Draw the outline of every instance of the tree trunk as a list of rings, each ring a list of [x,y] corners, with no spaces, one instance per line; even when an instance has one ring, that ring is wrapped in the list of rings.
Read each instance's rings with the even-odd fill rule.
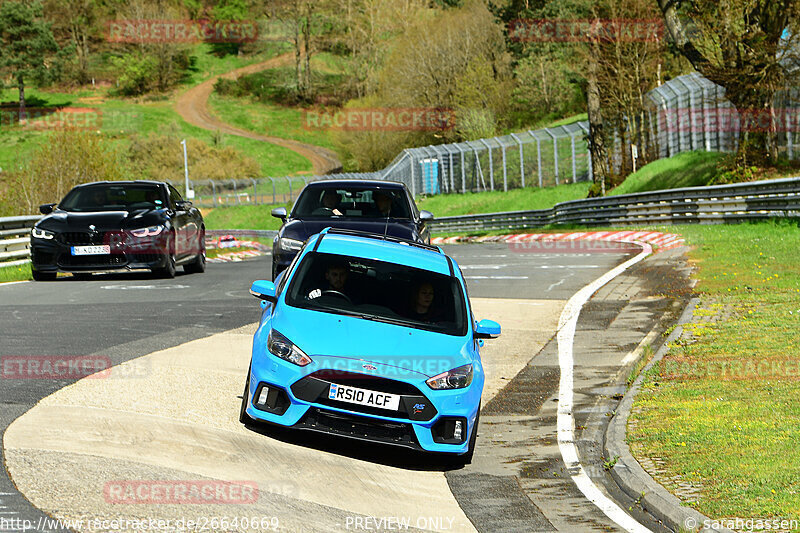
[[[20,123],[27,119],[26,112],[25,96],[24,87],[24,80],[22,75],[18,75],[19,104],[20,112],[19,119]]]
[[[310,58],[312,54],[310,40],[310,26],[312,10],[312,3],[306,3],[305,23],[303,35],[304,39],[305,62],[304,75],[304,99],[309,100],[311,96],[311,73]]]
[[[599,184],[599,194],[604,197],[606,193],[607,157],[605,143],[605,134],[601,110],[600,93],[597,81],[597,74],[598,68],[596,56],[591,56],[589,60],[586,94],[589,125],[589,144],[592,167],[592,179],[594,184]]]

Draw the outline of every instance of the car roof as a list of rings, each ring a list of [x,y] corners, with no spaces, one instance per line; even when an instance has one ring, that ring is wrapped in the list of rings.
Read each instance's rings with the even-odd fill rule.
[[[383,261],[401,264],[446,275],[454,275],[453,262],[440,248],[398,239],[386,240],[381,235],[359,234],[361,232],[344,231],[327,228],[319,234],[313,237],[308,244],[312,251]]]
[[[97,181],[80,184],[75,186],[74,188],[78,188],[97,185],[124,185],[137,184],[160,185],[166,185],[165,182],[150,180],[115,180],[111,181],[107,180]]]
[[[345,188],[350,187],[381,188],[404,189],[405,185],[401,182],[380,180],[318,180],[308,184],[307,188],[341,187]]]

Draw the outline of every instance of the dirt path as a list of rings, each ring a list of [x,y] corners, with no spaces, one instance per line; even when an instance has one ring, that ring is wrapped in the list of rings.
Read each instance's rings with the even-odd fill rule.
[[[175,105],[176,110],[186,122],[204,129],[214,131],[218,130],[224,133],[271,143],[291,150],[310,160],[313,167],[313,174],[318,175],[325,174],[341,170],[342,165],[337,156],[334,152],[325,148],[292,140],[258,134],[232,126],[222,121],[210,112],[207,103],[217,79],[221,78],[230,79],[287,64],[292,60],[294,54],[290,52],[263,62],[240,68],[210,79],[188,90],[179,96]]]

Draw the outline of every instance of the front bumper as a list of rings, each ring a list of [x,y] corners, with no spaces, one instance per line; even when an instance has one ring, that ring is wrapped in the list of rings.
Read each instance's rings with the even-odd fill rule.
[[[477,415],[483,384],[483,375],[475,376],[471,385],[463,389],[440,391],[429,389],[422,377],[412,380],[394,380],[370,374],[357,375],[346,371],[337,376],[324,376],[265,354],[262,365],[252,364],[248,393],[246,413],[254,419],[292,428],[326,433],[366,441],[394,445],[429,452],[460,454],[468,452],[469,440]],[[334,401],[326,398],[330,383],[338,383],[401,395],[400,410],[391,411]],[[452,436],[452,427],[455,420],[462,420],[462,435],[460,439],[447,438]],[[266,402],[256,405],[261,398]]]
[[[72,255],[72,245],[55,239],[50,240],[32,239],[31,246],[31,260],[33,270],[41,272],[97,272],[123,269],[132,270],[145,269],[150,270],[163,268],[167,265],[168,255],[160,239],[142,240],[135,242],[109,243],[111,253],[100,255]]]

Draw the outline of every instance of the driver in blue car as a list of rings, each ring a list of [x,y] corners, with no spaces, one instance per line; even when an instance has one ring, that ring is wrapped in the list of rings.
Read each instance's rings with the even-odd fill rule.
[[[326,270],[324,277],[327,283],[325,287],[313,289],[308,295],[308,299],[314,299],[320,297],[325,293],[331,291],[338,293],[347,297],[345,291],[349,270],[349,266],[345,263],[336,262],[329,265]]]

